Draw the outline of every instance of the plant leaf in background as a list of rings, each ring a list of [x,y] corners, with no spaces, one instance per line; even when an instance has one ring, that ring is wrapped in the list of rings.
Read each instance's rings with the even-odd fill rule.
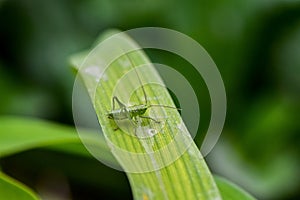
[[[236,185],[225,179],[217,176],[214,177],[220,191],[221,195],[224,200],[237,200],[239,199],[244,200],[256,200],[252,196]]]
[[[39,119],[30,118],[16,117],[6,116],[8,117],[0,117],[1,126],[0,127],[0,158],[36,148],[46,148],[85,156],[90,157],[90,155],[83,146],[75,128]],[[90,137],[92,134],[87,130],[85,135],[89,136],[85,140],[89,141],[91,144],[96,145],[99,151],[108,152],[108,148],[104,140],[96,140]],[[106,162],[114,162],[113,158],[106,157]]]
[[[38,196],[31,191],[32,190],[17,181],[11,178],[0,172],[0,199],[5,200],[38,200],[39,198]]]

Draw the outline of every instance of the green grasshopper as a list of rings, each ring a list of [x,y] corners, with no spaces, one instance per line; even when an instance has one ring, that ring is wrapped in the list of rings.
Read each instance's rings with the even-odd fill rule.
[[[153,118],[144,115],[149,108],[154,107],[161,107],[174,109],[181,110],[181,109],[175,107],[164,105],[157,105],[149,104],[148,101],[147,95],[139,75],[137,71],[134,66],[133,62],[127,54],[126,55],[126,56],[129,60],[131,65],[135,72],[142,89],[143,94],[144,96],[145,104],[129,106],[127,106],[118,99],[115,95],[112,99],[112,109],[107,115],[108,118],[117,121],[125,120],[129,120],[135,125],[137,125],[137,122],[138,118],[148,119],[158,124],[161,123],[161,122]],[[116,110],[116,102],[119,106],[118,110],[117,108]],[[115,130],[116,130],[120,129],[119,128],[118,126]]]

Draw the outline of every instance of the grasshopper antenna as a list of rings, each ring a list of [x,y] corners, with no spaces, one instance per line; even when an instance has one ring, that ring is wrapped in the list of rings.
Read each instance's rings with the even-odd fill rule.
[[[175,107],[164,105],[157,105],[153,104],[155,105],[149,105],[149,107],[162,107],[174,109],[181,110],[183,109]]]
[[[130,62],[132,67],[134,70],[138,78],[140,85],[141,85],[145,100],[145,104],[147,105],[148,103],[147,96],[143,85],[142,84],[141,78],[140,77],[136,69],[135,68],[133,61],[131,59],[127,53],[125,53],[126,56]],[[122,50],[124,51],[123,48]]]

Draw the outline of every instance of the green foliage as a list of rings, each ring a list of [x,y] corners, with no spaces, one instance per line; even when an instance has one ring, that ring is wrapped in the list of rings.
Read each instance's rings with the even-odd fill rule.
[[[146,198],[157,199],[166,198],[165,194],[170,198],[180,198],[197,199],[199,198],[212,199],[219,195],[217,187],[220,189],[223,199],[233,199],[232,194],[238,190],[223,181],[218,180],[216,186],[207,167],[196,146],[192,143],[190,149],[172,164],[155,172],[135,174],[133,173],[126,173],[130,181],[135,198]],[[31,149],[36,148],[45,148],[90,157],[84,148],[79,148],[81,141],[78,136],[75,129],[65,126],[41,120],[25,118],[11,117],[1,117],[0,136],[0,157],[5,157]],[[138,140],[132,141],[129,137],[117,138],[123,133],[119,132],[117,136],[111,126],[105,128],[108,134],[116,135],[112,139],[120,145],[124,145],[123,142],[136,143],[131,146],[122,146],[131,150],[137,150],[133,146],[137,146],[141,145]],[[110,155],[110,151],[103,138],[93,137],[87,132],[86,136],[85,141],[89,141],[91,145],[96,145],[98,150],[104,153],[102,155]],[[28,191],[12,181],[2,181],[2,188],[9,195],[18,195],[21,190],[27,191],[32,196],[32,192]],[[137,52],[133,55],[131,55],[134,63],[149,62],[142,52]],[[154,95],[153,91],[148,86],[145,91],[149,97]],[[108,156],[103,158],[107,162],[114,162],[114,159]],[[18,188],[20,191],[14,193],[7,188]],[[178,187],[173,182],[180,182],[184,184]],[[110,100],[108,98],[106,106],[110,106]],[[156,76],[155,71],[149,71],[148,75],[152,73]],[[120,70],[111,73],[111,74],[120,73]],[[164,187],[163,193],[161,193],[162,183]],[[169,98],[167,91],[165,91],[166,98]],[[136,161],[138,166],[143,161]],[[237,196],[240,200],[243,195],[240,191],[241,196]],[[140,79],[144,80],[145,78],[142,74]],[[164,102],[155,102],[158,104],[164,104]],[[78,144],[75,149],[73,144]],[[166,130],[166,134],[172,130]],[[126,38],[127,42],[132,42]],[[123,66],[118,65],[118,69]],[[103,106],[102,102],[98,105]],[[103,108],[98,107],[99,111]],[[25,197],[20,198],[25,200]]]
[[[67,62],[70,55],[88,47],[99,33],[111,27],[117,27],[123,30],[146,26],[157,26],[169,28],[185,33],[200,42],[207,50],[217,65],[224,81],[228,98],[228,110],[224,133],[213,152],[208,156],[207,161],[212,170],[233,180],[261,199],[299,199],[299,189],[300,139],[299,106],[300,26],[299,20],[300,4],[296,1],[255,1],[251,0],[207,1],[172,2],[168,1],[146,1],[124,2],[112,0],[70,1],[0,1],[1,52],[0,57],[0,115],[22,115],[34,117],[33,119],[1,117],[0,126],[1,169],[27,184],[25,178],[17,174],[29,165],[28,158],[34,163],[29,169],[37,173],[48,167],[45,162],[44,168],[37,165],[45,155],[53,150],[66,160],[76,156],[76,171],[69,162],[65,167],[62,162],[55,169],[59,171],[63,169],[67,179],[71,179],[68,172],[72,171],[83,178],[78,181],[70,180],[71,190],[90,194],[90,198],[95,198],[94,193],[104,187],[110,191],[102,195],[114,195],[118,186],[128,190],[128,185],[121,185],[119,180],[112,179],[116,172],[99,171],[93,176],[94,164],[84,165],[87,161],[94,160],[76,138],[71,139],[62,132],[73,132],[76,136],[75,129],[61,124],[72,124],[71,103],[71,94],[73,83],[73,77]],[[201,127],[194,141],[200,145],[210,117],[210,101],[204,82],[188,69],[188,62],[178,62],[178,56],[169,57],[163,52],[147,52],[152,61],[169,65],[175,68],[183,67],[187,70],[181,73],[191,82],[200,102],[201,114]],[[47,136],[43,140],[40,135],[44,132],[51,134],[51,130],[60,132],[66,139],[66,143]],[[36,118],[50,119],[55,124],[38,120],[35,124]],[[56,163],[56,158],[46,157],[48,163]],[[89,173],[90,177],[79,173],[79,168]],[[28,180],[34,180],[33,176],[28,173]],[[19,129],[14,128],[18,123],[22,124]],[[80,189],[73,186],[80,183]],[[19,158],[27,161],[19,163]],[[5,125],[5,133],[1,128]],[[221,146],[221,151],[216,150]],[[38,140],[32,139],[36,136]]]
[[[0,158],[37,148],[45,148],[58,151],[80,155],[87,157],[91,157],[84,147],[79,137],[75,128],[64,125],[51,122],[39,119],[19,117],[0,117],[1,126],[0,127]],[[84,135],[84,140],[89,142],[92,145],[94,145],[100,150],[98,151],[109,152],[108,148],[103,138],[101,139],[93,137],[95,135],[92,131],[83,130],[85,134]],[[108,156],[109,157],[103,158],[108,162],[112,162],[115,160]]]
[[[246,200],[255,200],[252,196],[236,185],[225,179],[217,176],[214,177],[214,178],[220,191],[221,195],[224,200],[239,200],[237,199]]]
[[[38,200],[39,198],[38,196],[31,191],[32,190],[17,181],[11,178],[0,172],[0,199],[18,200]]]
[[[1,117],[0,120],[1,124],[0,129],[0,156],[7,156],[37,148],[42,148],[69,153],[86,157],[91,158],[89,154],[82,146],[75,129],[73,128],[38,119],[32,119],[17,117]],[[0,172],[0,196],[4,199],[14,199],[18,200],[37,199],[31,190],[18,182]],[[214,178],[224,200],[239,200],[244,199],[246,200],[251,199],[248,194],[243,191],[236,186],[225,180],[217,177]],[[100,139],[98,149],[105,154],[109,154],[109,150],[105,144],[104,137],[102,141]],[[103,158],[106,163],[114,162],[114,159],[107,157]],[[75,146],[69,145],[71,144],[78,144]],[[94,143],[91,139],[90,141]]]

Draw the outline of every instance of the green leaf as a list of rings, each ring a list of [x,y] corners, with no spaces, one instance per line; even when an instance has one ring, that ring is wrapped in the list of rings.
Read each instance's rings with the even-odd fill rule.
[[[110,144],[111,150],[127,174],[132,188],[134,199],[221,199],[220,194],[212,176],[201,154],[184,125],[178,112],[173,109],[158,109],[157,114],[166,113],[166,117],[165,126],[161,127],[153,126],[155,130],[160,133],[144,140],[133,136],[132,133],[136,134],[136,127],[125,126],[129,129],[125,130],[116,125],[116,121],[108,119],[107,115],[108,111],[112,109],[111,104],[114,88],[120,78],[127,74],[131,70],[139,65],[147,64],[143,72],[138,73],[142,83],[150,79],[160,83],[162,82],[158,74],[143,51],[139,50],[128,53],[125,53],[125,49],[132,47],[139,48],[128,36],[121,34],[116,41],[107,45],[105,49],[96,48],[89,54],[89,58],[84,61],[82,69],[78,64],[80,59],[72,58],[74,68],[78,70],[80,75],[84,82],[93,104],[106,139]],[[144,89],[148,99],[152,99],[151,104],[175,106],[166,88],[153,84],[146,84]],[[135,91],[135,86],[140,82],[133,82],[139,80],[135,72],[128,82],[122,83],[122,92],[134,91],[129,101],[135,102],[137,105],[141,105],[145,98],[141,88]],[[172,148],[167,148],[162,152],[157,155],[152,156],[151,152],[163,149],[171,142],[175,136],[179,136],[190,145],[182,154],[180,144],[176,143]],[[98,80],[95,74],[88,73],[88,67],[95,67],[99,68],[95,71],[105,72],[104,79]],[[162,168],[154,168],[163,163],[173,155],[182,155]],[[121,149],[128,152],[147,155],[144,157],[127,156],[118,150]],[[111,62],[110,57],[117,54],[122,54],[119,58]],[[142,170],[135,174],[133,170],[142,169],[146,169],[144,174]],[[107,69],[104,71],[105,63],[111,63]],[[147,120],[139,123],[145,123],[152,126]],[[103,34],[105,39],[111,32]],[[148,134],[143,129],[142,134]],[[151,171],[152,167],[157,170]],[[92,92],[96,90],[95,96]],[[117,131],[116,126],[120,128]]]
[[[79,142],[79,138],[77,137],[76,133],[73,129],[60,125],[49,123],[42,120],[26,118],[10,117],[1,117],[0,120],[1,125],[0,128],[0,157],[9,155],[23,151],[29,149],[47,146],[62,143]]]
[[[216,176],[214,176],[214,178],[216,182],[220,192],[223,199],[224,200],[255,200],[255,198],[253,197],[245,191],[233,183],[223,178]]]
[[[85,156],[91,156],[84,147],[79,137],[75,128],[39,119],[30,118],[14,117],[0,117],[0,158],[31,149],[38,148],[47,148]],[[105,152],[109,152],[108,147],[103,137],[99,136],[95,137],[95,133],[88,131],[84,131],[85,134],[83,134],[84,140],[97,147],[100,151]],[[115,162],[115,159],[108,155],[112,154],[106,153],[107,156],[103,158],[108,163]]]
[[[36,200],[40,199],[36,194],[24,185],[13,179],[0,172],[0,199],[7,200]]]

